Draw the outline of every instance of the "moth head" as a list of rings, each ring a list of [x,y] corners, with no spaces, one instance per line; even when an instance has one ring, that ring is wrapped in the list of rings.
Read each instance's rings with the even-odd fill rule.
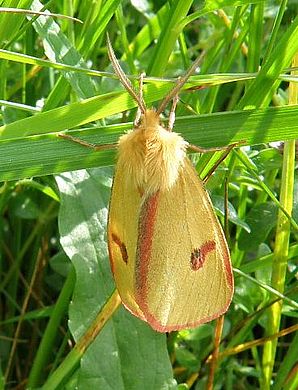
[[[115,72],[119,78],[120,81],[129,93],[137,103],[142,115],[145,116],[147,111],[146,105],[142,95],[142,91],[137,92],[124,72],[119,63],[116,57],[113,49],[108,34],[107,37],[107,42],[108,54],[113,67]],[[156,111],[156,115],[159,116],[163,112],[170,101],[178,94],[189,78],[195,71],[198,66],[202,56],[199,56],[193,63],[183,76],[178,79],[174,87],[170,91],[161,103]]]

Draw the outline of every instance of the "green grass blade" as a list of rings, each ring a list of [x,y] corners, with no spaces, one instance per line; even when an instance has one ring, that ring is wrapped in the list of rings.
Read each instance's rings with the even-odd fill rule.
[[[95,152],[90,149],[60,138],[55,134],[47,134],[35,136],[26,136],[26,132],[53,131],[59,131],[64,129],[67,124],[78,125],[86,117],[91,116],[90,111],[98,118],[97,105],[95,101],[94,109],[84,113],[85,107],[79,103],[72,104],[74,110],[70,116],[70,106],[40,114],[42,120],[38,120],[37,115],[9,125],[3,130],[2,135],[6,140],[0,141],[0,179],[5,180],[10,180],[61,172],[90,167],[112,165],[115,161],[115,155],[113,151],[106,150],[99,152]],[[243,141],[251,145],[258,143],[298,138],[298,125],[297,120],[298,106],[291,106],[250,111],[223,113],[176,118],[175,131],[182,134],[188,142],[205,147],[210,147],[226,145],[233,142]],[[72,131],[71,134],[88,142],[99,144],[111,144],[116,143],[120,135],[126,130],[132,128],[132,123],[115,125]],[[117,99],[115,109],[117,111],[119,99]],[[112,109],[113,105],[109,103],[108,110]]]

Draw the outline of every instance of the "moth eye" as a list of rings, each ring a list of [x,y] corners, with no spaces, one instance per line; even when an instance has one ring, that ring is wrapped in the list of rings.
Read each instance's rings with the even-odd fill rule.
[[[203,267],[204,263],[205,263],[207,254],[212,251],[215,250],[215,246],[216,246],[214,241],[207,241],[199,248],[194,248],[191,254],[190,260],[191,266],[192,271],[196,271]]]
[[[120,239],[116,234],[112,233],[112,239],[115,244],[119,247],[121,253],[122,259],[126,265],[128,262],[128,255],[126,246]]]

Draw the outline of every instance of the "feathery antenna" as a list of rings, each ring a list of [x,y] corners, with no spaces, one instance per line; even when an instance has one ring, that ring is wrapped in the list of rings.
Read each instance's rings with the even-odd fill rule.
[[[157,109],[157,114],[159,115],[164,111],[170,100],[171,100],[176,96],[183,86],[188,80],[189,78],[195,71],[202,59],[205,53],[203,51],[202,53],[194,62],[186,72],[183,76],[178,79],[176,84],[173,88],[168,94]]]
[[[138,95],[130,81],[125,74],[120,65],[119,62],[116,57],[109,38],[109,36],[107,33],[107,42],[108,54],[113,67],[116,74],[119,78],[120,81],[126,89],[138,104],[139,108],[143,114],[146,112],[146,107],[143,97],[142,99],[142,95]]]

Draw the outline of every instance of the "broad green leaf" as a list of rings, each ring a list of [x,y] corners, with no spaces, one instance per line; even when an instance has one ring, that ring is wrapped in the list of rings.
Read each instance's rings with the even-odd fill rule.
[[[125,104],[123,100],[119,99],[113,100],[109,93],[111,103],[101,109],[97,107],[97,98],[92,98],[82,103],[77,103],[21,120],[0,128],[0,139],[5,138],[0,144],[0,180],[10,180],[62,172],[85,168],[100,166],[115,165],[115,152],[111,150],[96,152],[91,149],[64,139],[58,138],[56,134],[47,134],[29,137],[25,135],[43,132],[58,131],[65,129],[68,125],[72,127],[88,120],[97,118],[107,111],[118,111],[114,103]],[[298,138],[298,106],[282,107],[247,111],[220,113],[176,118],[175,131],[182,134],[189,143],[206,147],[222,146],[232,142],[243,141],[249,145]],[[122,133],[132,127],[132,123],[72,131],[72,135],[92,143],[101,144],[115,144]],[[17,139],[18,135],[23,138]]]
[[[252,251],[256,249],[259,245],[265,241],[268,235],[275,225],[276,224],[277,212],[278,210],[276,205],[271,202],[268,202],[263,204],[258,205],[250,210],[247,215],[246,221],[245,221],[250,228],[250,232],[243,230],[240,234],[239,238],[238,243],[240,249],[246,251]]]
[[[72,44],[71,45],[67,37],[60,31],[60,27],[51,17],[39,16],[33,24],[34,27],[43,41],[43,45],[47,56],[51,61],[64,63],[70,65],[82,67],[86,67],[84,60]],[[83,74],[71,72],[64,72],[64,75],[76,92],[78,97],[85,98],[94,96],[95,92],[95,87],[90,78]],[[38,0],[34,0],[32,3],[31,8],[37,11],[41,10],[43,6]]]
[[[111,169],[103,168],[99,169],[85,170],[62,174],[56,177],[61,194],[61,205],[59,219],[59,225],[62,246],[74,265],[76,272],[76,285],[69,313],[69,326],[76,340],[82,336],[114,288],[107,252],[106,237],[107,206],[110,193],[111,177],[112,173]],[[172,372],[166,345],[166,336],[153,331],[146,323],[134,317],[122,307],[108,322],[81,360],[81,366],[77,375],[77,386],[81,389],[91,388],[112,390],[117,389],[124,389],[138,390],[142,388],[155,389],[172,389],[175,384],[172,377]],[[143,375],[137,376],[138,371]]]

